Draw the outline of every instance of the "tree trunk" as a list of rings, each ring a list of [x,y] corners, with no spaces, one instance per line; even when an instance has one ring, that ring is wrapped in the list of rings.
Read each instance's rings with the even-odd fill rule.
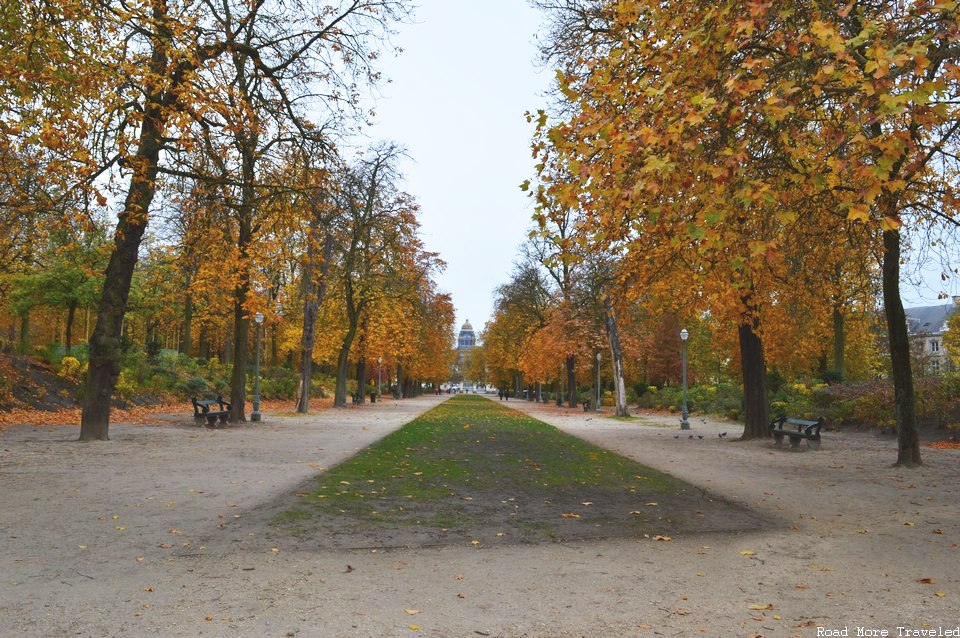
[[[18,350],[20,354],[28,354],[30,349],[30,315],[29,310],[24,310],[19,314],[20,321]]]
[[[609,294],[605,294],[603,299],[604,311],[604,320],[610,348],[616,399],[616,416],[630,416],[627,404],[622,349],[619,337],[616,315],[610,299]]]
[[[192,330],[193,302],[192,296],[189,291],[185,294],[183,317],[183,329],[182,340],[180,344],[179,351],[189,357],[191,352]]]
[[[334,401],[334,407],[347,407],[347,379],[349,360],[349,354],[356,331],[355,325],[347,333],[342,342],[338,357],[336,387]]]
[[[365,403],[366,383],[366,359],[361,355],[357,364],[357,391],[360,405]]]
[[[845,317],[839,305],[835,305],[833,309],[834,349],[834,371],[842,382],[845,376],[845,363],[844,359],[845,345]]]
[[[566,360],[567,374],[567,383],[568,407],[573,408],[577,407],[578,400],[577,399],[576,374],[575,367],[575,355],[572,354],[568,355]]]
[[[252,176],[246,175],[245,179],[243,199],[238,214],[238,227],[237,246],[239,254],[239,266],[241,270],[234,291],[234,318],[233,363],[230,398],[231,408],[229,418],[230,422],[244,422],[249,353],[249,332],[250,318],[246,309],[246,305],[250,292],[250,284],[249,247],[253,239],[252,218],[253,195]],[[244,171],[252,170],[252,166]]]
[[[738,332],[741,355],[741,364],[743,377],[745,410],[744,414],[745,426],[742,439],[769,437],[769,419],[766,392],[766,369],[762,342],[757,332],[759,325],[759,318],[754,314],[743,319],[738,327]],[[752,309],[751,300],[744,299],[748,309]]]
[[[65,328],[65,352],[68,356],[71,352],[72,340],[72,332],[75,316],[77,306],[77,302],[70,302],[68,309],[68,313]]]
[[[230,422],[245,422],[246,387],[248,372],[248,346],[247,342],[250,322],[242,303],[239,299],[242,293],[239,289],[245,287],[241,284],[235,292],[234,317],[235,332],[233,346],[234,353],[231,380],[230,399],[231,407],[230,414],[228,418]]]
[[[298,389],[297,412],[306,414],[309,409],[310,388],[312,379],[312,355],[316,337],[316,320],[319,307],[325,295],[329,265],[333,250],[333,235],[328,232],[325,239],[319,281],[314,281],[314,272],[316,268],[316,243],[319,239],[318,235],[320,220],[315,218],[311,223],[304,274],[304,323],[301,341],[300,364],[300,379]]]
[[[84,387],[80,441],[108,440],[111,398],[121,369],[121,334],[133,273],[138,259],[140,243],[147,225],[149,210],[155,194],[159,159],[170,109],[163,104],[162,82],[147,89],[138,149],[135,156],[129,160],[132,171],[127,195],[115,229],[114,244],[104,276],[104,283],[95,327],[88,344],[89,348],[88,372]],[[150,69],[155,78],[163,78],[168,71],[166,49],[171,37],[167,25],[167,8],[164,1],[156,1],[153,12],[158,33],[153,39]]]
[[[900,262],[900,230],[887,230],[883,232],[884,253],[882,267],[882,286],[894,385],[895,410],[898,438],[898,450],[897,465],[911,467],[921,464],[919,437],[916,425],[914,392],[910,356],[910,344],[905,315],[899,290]]]
[[[402,398],[402,389],[403,369],[402,364],[398,361],[396,371],[396,385],[395,398]]]

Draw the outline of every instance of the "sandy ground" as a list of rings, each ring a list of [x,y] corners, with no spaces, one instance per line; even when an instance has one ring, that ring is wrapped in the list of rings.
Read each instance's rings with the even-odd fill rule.
[[[507,636],[818,636],[818,627],[860,635],[937,635],[960,628],[960,451],[924,449],[924,467],[912,470],[893,468],[894,440],[870,435],[826,432],[820,451],[777,449],[769,442],[735,442],[739,427],[693,418],[693,431],[680,437],[676,418],[647,417],[627,422],[518,401],[509,404],[577,435],[678,476],[713,494],[744,504],[769,523],[748,532],[530,545],[469,545],[438,548],[299,551],[269,521],[293,504],[312,476],[396,428],[443,399],[427,397],[296,417],[265,415],[265,421],[217,431],[194,427],[188,415],[160,426],[114,424],[109,443],[79,444],[75,428],[11,427],[0,434],[0,636]]]

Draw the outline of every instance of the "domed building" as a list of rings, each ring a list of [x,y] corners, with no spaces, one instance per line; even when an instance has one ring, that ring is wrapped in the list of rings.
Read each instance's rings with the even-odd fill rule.
[[[469,358],[471,350],[476,346],[476,336],[473,327],[468,319],[462,326],[459,333],[457,341],[457,357],[453,372],[453,379],[454,383],[461,383],[461,387],[464,392],[469,392],[473,391],[474,385],[472,381],[465,378],[465,373],[469,365]]]
[[[468,351],[476,345],[476,339],[474,330],[468,319],[462,326],[459,333],[458,342],[458,350],[462,353]]]

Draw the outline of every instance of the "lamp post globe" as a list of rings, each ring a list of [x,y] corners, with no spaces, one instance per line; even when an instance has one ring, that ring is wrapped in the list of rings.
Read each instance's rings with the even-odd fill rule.
[[[690,426],[688,418],[687,395],[687,359],[686,355],[687,341],[689,333],[685,328],[680,331],[680,335],[682,343],[682,407],[681,430],[689,430]]]
[[[264,316],[262,312],[257,312],[254,317],[257,326],[256,341],[255,370],[255,379],[253,403],[253,411],[251,414],[251,421],[256,422],[261,421],[260,404],[259,370],[260,364],[260,336],[261,326],[264,320]]]

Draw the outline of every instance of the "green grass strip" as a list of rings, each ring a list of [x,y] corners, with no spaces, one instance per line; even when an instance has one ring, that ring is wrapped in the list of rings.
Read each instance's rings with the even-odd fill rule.
[[[368,535],[359,545],[375,543],[369,536],[373,529],[412,526],[447,533],[453,530],[468,536],[503,537],[529,541],[586,536],[659,533],[668,525],[662,514],[672,498],[688,507],[692,488],[665,474],[563,433],[556,428],[479,396],[459,396],[446,401],[360,453],[318,476],[316,487],[302,499],[302,506],[278,517],[278,522],[298,526],[298,534],[309,533],[303,522],[317,516],[327,527],[318,534]]]

